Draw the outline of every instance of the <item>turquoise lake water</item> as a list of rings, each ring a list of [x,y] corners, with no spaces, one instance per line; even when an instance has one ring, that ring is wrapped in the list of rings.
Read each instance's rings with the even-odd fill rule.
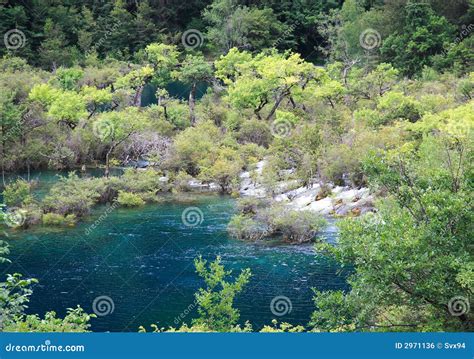
[[[295,246],[277,242],[249,243],[227,237],[226,226],[234,211],[234,200],[227,196],[209,195],[195,195],[177,198],[169,197],[165,203],[152,204],[136,209],[115,208],[102,220],[97,219],[108,210],[106,206],[96,207],[92,215],[74,227],[53,229],[38,227],[24,231],[10,231],[9,238],[11,264],[0,266],[1,277],[8,273],[18,272],[39,279],[39,284],[35,285],[28,312],[37,313],[53,310],[64,316],[65,309],[80,304],[87,312],[92,312],[94,298],[107,295],[113,302],[113,312],[92,320],[92,331],[136,331],[140,325],[155,323],[165,327],[190,322],[196,314],[193,293],[204,284],[194,271],[193,260],[200,255],[209,261],[220,255],[225,266],[237,274],[242,268],[250,268],[252,272],[250,283],[235,302],[241,313],[241,323],[249,320],[256,330],[276,319],[294,324],[306,325],[314,308],[311,287],[321,290],[347,288],[346,279],[348,272],[323,255],[315,253],[311,245]],[[202,223],[194,227],[183,225],[182,213],[188,207],[198,207],[202,212]],[[286,296],[291,302],[291,310],[282,316],[275,315],[270,308],[271,300],[278,296]],[[44,173],[42,185],[38,191],[41,196],[54,181],[54,177]],[[333,242],[337,233],[332,223],[322,234]],[[94,230],[88,231],[93,223],[98,224]]]

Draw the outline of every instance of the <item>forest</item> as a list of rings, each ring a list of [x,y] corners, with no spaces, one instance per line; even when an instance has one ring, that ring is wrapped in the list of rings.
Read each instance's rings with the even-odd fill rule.
[[[88,331],[102,313],[78,305],[35,313],[29,309],[42,282],[24,272],[7,273],[8,265],[14,265],[17,242],[27,240],[28,233],[60,233],[64,238],[75,228],[83,228],[101,212],[101,217],[85,231],[84,239],[109,221],[108,213],[139,213],[155,206],[171,209],[205,193],[236,203],[224,228],[229,240],[254,245],[279,240],[290,247],[306,246],[349,272],[345,286],[330,289],[310,287],[311,314],[301,323],[276,314],[270,302],[274,319],[261,325],[242,318],[238,298],[253,281],[254,268],[228,269],[226,256],[199,253],[189,262],[201,282],[193,297],[194,317],[163,324],[158,317],[130,328],[135,331],[236,332],[474,331],[474,318],[471,306],[474,293],[473,201],[474,53],[474,0],[284,0],[62,0],[0,0],[0,129],[0,235],[0,331],[17,332]],[[209,215],[206,208],[194,204],[183,212],[182,221],[187,229],[199,228]],[[336,220],[337,243],[328,242],[321,233]],[[58,175],[47,187],[34,176],[47,170]]]

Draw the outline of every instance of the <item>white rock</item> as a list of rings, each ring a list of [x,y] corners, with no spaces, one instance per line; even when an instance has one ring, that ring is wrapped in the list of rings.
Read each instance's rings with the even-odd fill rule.
[[[262,173],[263,169],[267,163],[267,160],[263,160],[259,161],[256,165],[256,171],[260,176]]]
[[[338,195],[347,188],[342,186],[337,186],[332,189],[332,194],[336,196]]]
[[[329,214],[333,209],[333,203],[331,198],[329,197],[325,197],[327,198],[321,199],[322,200],[312,202],[309,206],[305,207],[304,209],[310,210],[325,215]]]
[[[275,195],[274,200],[277,202],[285,202],[289,201],[289,199],[287,195],[285,194],[280,194],[276,196]]]
[[[315,199],[317,195],[320,191],[320,186],[318,185],[313,185],[312,188],[306,190],[292,199],[291,204],[293,206],[296,208],[300,208],[304,207],[308,205],[312,202],[316,200]]]
[[[278,183],[275,190],[275,193],[279,194],[287,192],[289,188],[291,188],[298,184],[299,181],[297,180],[288,180],[290,181],[286,181]]]

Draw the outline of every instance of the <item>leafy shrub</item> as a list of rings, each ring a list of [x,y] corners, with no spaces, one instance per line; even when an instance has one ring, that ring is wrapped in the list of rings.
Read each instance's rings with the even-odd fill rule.
[[[238,239],[253,240],[259,240],[265,237],[268,233],[268,228],[265,224],[255,220],[245,215],[234,215],[231,219],[227,227],[228,233],[233,237]]]
[[[24,204],[30,203],[32,201],[32,197],[30,193],[30,188],[31,188],[30,184],[26,181],[22,179],[17,179],[17,180],[5,186],[3,193],[4,202],[7,206],[12,207],[20,206]]]
[[[257,214],[258,209],[264,208],[265,207],[269,205],[269,201],[267,200],[251,197],[245,197],[237,200],[237,208],[239,212],[246,215],[249,214],[253,215]]]
[[[297,332],[304,332],[305,328],[303,326],[299,325],[294,326],[294,325],[284,322],[280,323],[275,319],[273,320],[272,321],[272,325],[265,325],[260,331],[260,332],[265,333],[271,333],[290,332],[292,333]]]
[[[232,272],[226,271],[221,262],[220,256],[213,262],[207,265],[207,261],[200,257],[194,261],[196,270],[199,276],[203,278],[207,288],[201,288],[195,295],[198,308],[199,317],[192,321],[192,325],[204,326],[214,331],[230,331],[235,330],[240,316],[239,311],[233,307],[235,296],[240,293],[248,282],[251,275],[250,269],[244,269],[233,282],[227,280],[227,276]]]
[[[124,206],[129,207],[141,206],[145,204],[145,201],[138,195],[134,193],[129,192],[119,191],[117,201],[120,205]]]
[[[157,192],[165,189],[163,183],[159,181],[160,176],[161,178],[161,173],[153,169],[140,170],[132,169],[126,169],[122,177],[120,177],[120,181],[123,189],[130,192],[150,192],[152,191]]]
[[[68,177],[60,177],[59,181],[52,187],[49,194],[43,199],[43,206],[46,212],[53,212],[64,215],[70,214],[74,214],[79,217],[88,213],[93,205],[97,202],[105,188],[105,183],[103,183],[102,179],[80,179],[75,173],[70,173]]]
[[[294,243],[302,243],[311,241],[315,236],[324,226],[326,222],[320,215],[310,211],[281,210],[280,208],[275,208],[271,210],[270,221],[274,233],[281,234],[285,240]]]
[[[29,315],[23,315],[14,321],[7,324],[4,329],[5,332],[29,332],[27,333],[36,332],[87,332],[90,327],[89,320],[95,317],[95,315],[85,313],[83,309],[79,306],[76,308],[69,308],[65,317],[61,318],[56,317],[56,313],[52,311],[45,313],[44,318],[40,318],[37,314]]]
[[[238,150],[239,154],[243,161],[246,166],[250,164],[255,163],[262,159],[264,155],[266,150],[262,147],[254,143],[247,143],[239,146]]]
[[[63,225],[70,226],[74,225],[76,221],[76,216],[73,214],[71,214],[64,216],[60,214],[54,213],[45,213],[42,218],[42,222],[44,225],[61,226]]]
[[[191,190],[191,188],[189,185],[189,181],[193,179],[193,177],[183,171],[180,171],[175,177],[173,183],[173,187],[176,191],[181,192],[187,192]]]
[[[241,128],[237,134],[237,138],[239,142],[246,143],[254,143],[260,146],[268,147],[271,142],[273,137],[268,125],[265,122],[254,119],[243,122]]]

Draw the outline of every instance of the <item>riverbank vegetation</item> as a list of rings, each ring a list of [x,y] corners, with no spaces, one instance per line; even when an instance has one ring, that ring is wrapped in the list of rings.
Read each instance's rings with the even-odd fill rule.
[[[472,214],[474,97],[473,46],[474,6],[472,1],[458,1],[449,5],[437,0],[365,1],[258,1],[250,3],[236,0],[190,1],[165,7],[153,0],[131,2],[109,0],[98,3],[88,1],[44,6],[35,0],[19,6],[8,1],[0,5],[1,30],[6,44],[0,47],[0,129],[3,227],[25,228],[37,224],[71,227],[99,203],[134,207],[158,201],[163,192],[188,192],[202,187],[239,197],[244,170],[251,184],[259,182],[265,190],[265,199],[239,199],[238,210],[227,228],[235,238],[257,240],[276,235],[292,243],[312,242],[324,223],[319,213],[294,209],[274,200],[284,182],[287,190],[320,185],[315,199],[330,198],[332,186],[368,187],[375,197],[374,206],[368,214],[355,207],[340,223],[340,237],[337,247],[318,243],[317,249],[354,268],[348,292],[315,292],[315,311],[306,329],[320,331],[472,331],[473,317],[469,309],[474,287],[472,240]],[[247,324],[240,328],[232,300],[251,278],[246,270],[232,283],[224,281],[227,273],[217,260],[208,270],[205,262],[198,260],[195,265],[208,286],[197,294],[201,317],[186,328],[192,331],[250,330]],[[20,306],[9,310],[16,319],[5,327],[11,330],[87,330],[89,317],[80,309],[72,309],[60,323],[53,312],[46,314],[45,321],[23,314],[31,280],[12,275],[0,287],[3,308],[16,301]],[[31,171],[45,168],[72,172],[62,177],[41,200],[34,196],[35,183],[28,178]],[[453,313],[452,298],[463,298],[467,311]],[[102,178],[80,175],[87,167],[102,168]],[[282,323],[265,329],[298,331],[302,328]],[[114,175],[113,168],[126,168],[121,175]]]

